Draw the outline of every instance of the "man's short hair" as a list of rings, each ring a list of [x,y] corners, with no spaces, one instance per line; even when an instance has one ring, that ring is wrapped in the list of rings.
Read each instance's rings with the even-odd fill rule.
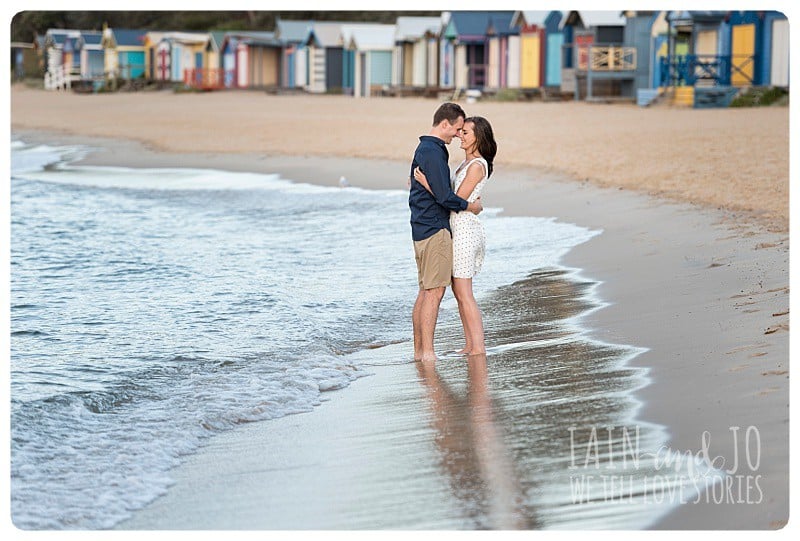
[[[446,102],[441,105],[436,111],[433,118],[433,126],[439,125],[443,120],[447,120],[451,125],[456,123],[459,118],[466,118],[466,115],[461,106],[456,103]]]

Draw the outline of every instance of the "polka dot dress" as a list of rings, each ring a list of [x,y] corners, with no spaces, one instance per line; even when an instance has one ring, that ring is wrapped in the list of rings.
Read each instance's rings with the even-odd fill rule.
[[[485,235],[483,226],[478,216],[466,210],[457,213],[452,212],[450,216],[450,222],[453,238],[453,276],[457,278],[472,278],[480,271],[483,262],[485,253]],[[478,167],[482,166],[484,175],[467,199],[468,202],[474,202],[480,196],[487,179],[488,164],[483,158],[476,158],[459,167],[451,180],[453,191],[456,192],[466,176],[468,170],[474,162],[478,162]]]

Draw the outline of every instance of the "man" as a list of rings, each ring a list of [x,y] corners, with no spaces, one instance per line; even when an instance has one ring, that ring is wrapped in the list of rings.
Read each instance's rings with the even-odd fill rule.
[[[449,158],[447,147],[454,137],[458,137],[466,116],[462,108],[456,103],[444,103],[435,112],[430,133],[421,137],[411,165],[409,203],[411,218],[412,235],[418,272],[419,291],[412,314],[415,361],[436,361],[433,341],[440,303],[446,289],[451,283],[453,257],[452,238],[449,219],[451,211],[468,210],[477,215],[483,210],[480,200],[470,203],[453,193],[450,183]],[[413,172],[418,166],[425,175],[433,193],[428,192],[414,177]]]

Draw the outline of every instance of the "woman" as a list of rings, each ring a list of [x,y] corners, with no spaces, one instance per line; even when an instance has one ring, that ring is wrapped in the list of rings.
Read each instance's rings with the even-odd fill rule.
[[[478,216],[470,212],[451,212],[450,221],[453,240],[453,278],[452,289],[458,303],[459,312],[464,330],[466,346],[458,352],[470,355],[485,353],[484,332],[481,314],[472,292],[472,279],[479,271],[483,262],[485,251],[485,236],[483,226]],[[493,162],[497,149],[491,125],[485,118],[476,116],[465,119],[463,127],[459,135],[461,142],[460,148],[465,151],[465,158],[452,175],[451,181],[455,194],[473,203],[480,195],[486,182],[493,170]],[[425,175],[418,168],[415,172],[415,179],[430,191]]]

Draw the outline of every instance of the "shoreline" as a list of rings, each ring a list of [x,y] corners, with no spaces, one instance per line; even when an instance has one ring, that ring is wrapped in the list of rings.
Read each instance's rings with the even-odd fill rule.
[[[656,198],[632,191],[608,188],[530,170],[505,168],[486,192],[486,205],[505,208],[502,215],[555,216],[558,220],[600,230],[604,233],[570,251],[562,264],[579,269],[598,283],[597,293],[608,305],[582,318],[591,336],[600,340],[649,348],[631,364],[650,368],[651,384],[635,393],[643,402],[638,417],[668,427],[670,449],[697,452],[703,431],[712,433],[712,454],[730,456],[730,426],[757,426],[761,437],[761,471],[765,501],[758,505],[682,505],[654,526],[669,529],[763,529],[783,527],[788,519],[788,378],[789,232],[768,232],[759,224],[736,224],[738,214]],[[79,163],[90,165],[204,167],[216,169],[279,173],[290,180],[336,186],[340,174],[347,177],[351,185],[371,189],[404,189],[405,162],[386,160],[374,161],[351,158],[324,158],[215,153],[211,155],[157,152],[130,141],[67,136],[46,132],[18,131],[43,141],[65,140],[107,149],[92,153]],[[358,381],[350,387],[357,394]]]

